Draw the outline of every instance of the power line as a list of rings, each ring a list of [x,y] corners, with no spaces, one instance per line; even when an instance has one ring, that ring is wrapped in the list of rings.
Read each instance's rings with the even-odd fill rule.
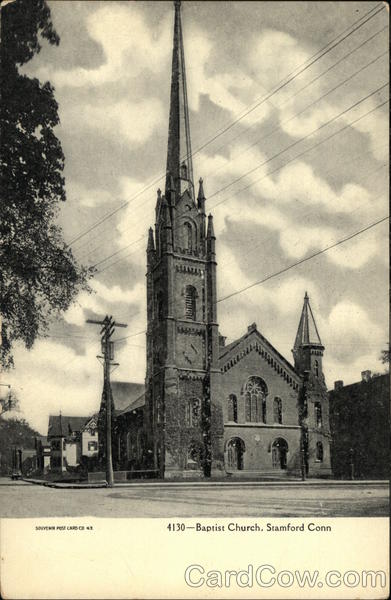
[[[193,156],[198,153],[204,148],[229,130],[246,116],[253,111],[309,68],[316,62],[341,43],[384,9],[384,5],[377,5],[356,21],[349,27],[345,30],[296,69],[297,73],[294,71],[288,75],[286,81],[282,80],[274,90],[261,99],[251,108],[237,118],[194,151],[191,156]],[[155,179],[142,190],[116,208],[79,235],[70,240],[69,245],[73,244],[120,211],[139,195],[148,190],[165,176],[164,173]],[[345,32],[353,27],[353,29],[339,40],[337,39]],[[377,8],[379,9],[371,15]]]
[[[279,152],[245,173],[210,195],[209,200],[256,170],[263,166],[306,139],[324,127],[328,125],[354,108],[387,86],[385,83],[384,85],[360,100],[311,132],[305,136],[297,140]],[[353,121],[309,148],[305,150],[274,170],[255,180],[243,188],[237,191],[232,195],[214,204],[211,208],[211,210],[217,207],[243,191],[247,189],[264,178],[280,170],[293,161],[339,134],[349,127],[367,116],[388,102],[387,100]],[[106,257],[94,265],[94,267],[108,260],[119,253],[121,248],[114,253]],[[98,272],[101,273],[108,268],[120,261],[116,261]],[[130,244],[127,247],[146,237],[146,235]],[[122,257],[121,260],[126,257]]]
[[[375,94],[387,87],[388,83],[381,86],[363,98],[362,98],[327,121],[304,136],[295,141],[277,153],[255,167],[246,172],[222,188],[210,195],[209,199],[224,191],[242,179],[281,155],[290,149],[330,124]]]
[[[217,304],[250,289],[255,286],[260,285],[310,260],[325,253],[334,248],[358,236],[385,221],[389,219],[389,216],[385,216],[377,221],[324,248],[303,259],[299,260],[285,268],[271,274],[264,278],[231,293],[217,300]],[[118,339],[117,342],[121,341],[144,334],[147,330],[144,330]]]
[[[311,85],[321,77],[334,68],[344,60],[377,36],[388,28],[384,27],[368,38],[352,50],[345,55],[335,63],[328,68],[310,81],[287,99],[287,100],[277,107],[279,109],[293,98]],[[229,140],[228,144],[224,143],[215,150],[215,154],[234,141],[239,137],[243,135],[248,131],[253,128],[254,124],[244,129],[235,136]],[[252,144],[245,149],[244,151],[237,154],[230,158],[229,162],[234,158],[240,156],[258,142],[255,142],[255,144]],[[101,247],[99,246],[86,254],[86,258],[87,257]],[[267,137],[273,133],[278,130],[278,127],[267,134],[263,139],[267,138]],[[209,158],[205,158],[201,161],[201,165],[205,163]],[[79,249],[85,247],[89,242],[88,240],[86,243],[79,247]],[[222,165],[224,166],[215,170],[214,173],[221,168],[225,167],[227,165]],[[93,238],[100,237],[101,233]],[[361,71],[356,71],[356,75]],[[139,194],[142,195],[143,191]],[[104,230],[108,232],[108,229]],[[207,176],[209,173],[207,171]],[[162,178],[160,177],[158,181]],[[368,65],[362,69],[367,67]]]
[[[217,303],[222,302],[230,298],[250,289],[284,273],[332,249],[348,241],[383,222],[389,219],[388,215],[358,231],[348,236],[305,258],[292,264],[285,268],[251,284],[229,294],[217,300]]]

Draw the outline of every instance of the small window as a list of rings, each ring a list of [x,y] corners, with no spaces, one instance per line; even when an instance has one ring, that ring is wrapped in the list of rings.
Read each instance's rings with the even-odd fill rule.
[[[185,316],[189,319],[196,320],[196,289],[192,286],[188,285],[185,289]]]
[[[276,397],[273,402],[273,417],[274,423],[281,424],[282,424],[282,402],[281,398],[277,397]]]
[[[195,398],[188,401],[186,408],[186,425],[189,427],[196,427],[199,425],[200,417],[200,400]]]
[[[314,363],[314,369],[316,377],[320,376],[319,375],[319,364],[318,360],[315,360]]]
[[[321,462],[323,462],[324,453],[323,448],[323,443],[318,441],[316,445],[316,461]]]
[[[228,403],[228,421],[237,423],[238,421],[237,408],[237,399],[236,395],[232,394],[229,396]]]
[[[322,407],[320,402],[315,402],[315,406],[314,404],[315,410],[315,425],[317,428],[321,428],[322,426]]]
[[[97,451],[98,447],[98,446],[96,441],[89,441],[88,444],[88,451]]]

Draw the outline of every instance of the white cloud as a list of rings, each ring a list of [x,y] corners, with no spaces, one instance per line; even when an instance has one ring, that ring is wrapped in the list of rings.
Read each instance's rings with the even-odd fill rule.
[[[71,129],[78,125],[83,128],[87,127],[98,131],[104,135],[117,141],[120,137],[133,144],[143,144],[163,122],[165,115],[161,101],[152,97],[138,102],[132,102],[126,99],[109,103],[105,101],[94,104],[85,103],[81,106],[65,105],[61,108],[61,118],[62,128]]]
[[[93,40],[102,46],[105,59],[104,63],[97,68],[87,69],[81,67],[70,69],[60,69],[52,71],[44,68],[39,70],[38,75],[41,79],[50,79],[58,87],[79,87],[88,86],[95,87],[108,83],[113,83],[120,80],[138,77],[147,70],[154,72],[161,72],[170,54],[170,27],[167,22],[170,15],[163,19],[154,31],[149,28],[135,3],[128,3],[121,5],[111,3],[97,9],[88,17],[86,25],[88,33]]]

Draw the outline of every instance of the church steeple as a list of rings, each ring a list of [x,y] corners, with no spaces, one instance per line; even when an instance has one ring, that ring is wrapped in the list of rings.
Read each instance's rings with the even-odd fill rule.
[[[322,344],[309,301],[309,295],[305,292],[303,307],[293,350],[292,349],[296,369],[301,373],[306,370],[313,371],[318,377],[321,372],[321,359],[323,355],[324,347]]]
[[[167,161],[167,172],[166,189],[170,184],[170,175],[173,179],[177,200],[187,188],[194,201],[193,169],[192,165],[190,131],[187,94],[186,75],[181,18],[181,2],[177,0],[174,2],[175,8],[175,16],[173,42],[172,69],[170,104]]]

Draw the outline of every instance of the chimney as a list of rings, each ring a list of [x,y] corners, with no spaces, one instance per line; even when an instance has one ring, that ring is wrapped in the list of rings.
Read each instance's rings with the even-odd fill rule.
[[[248,326],[248,332],[250,332],[256,330],[257,330],[257,325],[255,322],[253,323],[252,324]]]
[[[334,382],[334,390],[339,390],[343,388],[343,382],[342,380],[338,380]]]
[[[363,382],[368,382],[371,378],[371,372],[370,370],[366,370],[361,372],[361,377]]]

